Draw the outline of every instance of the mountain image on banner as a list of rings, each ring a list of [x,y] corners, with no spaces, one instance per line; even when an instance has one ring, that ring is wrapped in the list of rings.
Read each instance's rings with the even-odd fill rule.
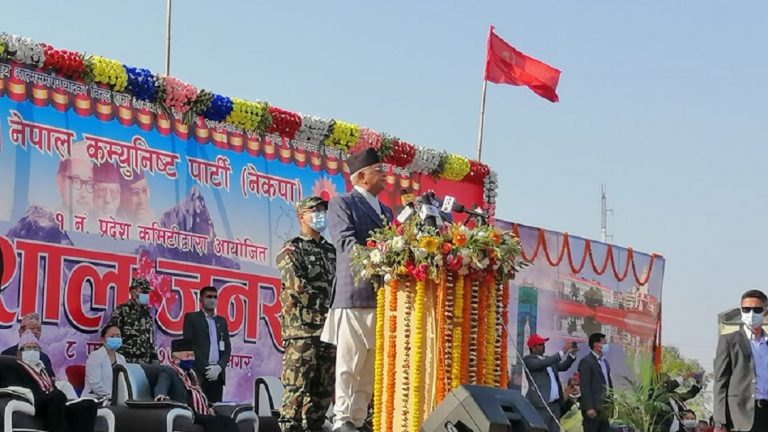
[[[61,230],[54,217],[53,213],[37,205],[31,205],[27,210],[24,216],[12,227],[7,231],[6,236],[10,239],[23,239],[75,246],[66,232]]]
[[[206,205],[205,199],[196,186],[190,190],[189,195],[180,203],[163,214],[159,222],[162,228],[171,229],[175,227],[181,231],[209,236],[207,251],[203,255],[193,250],[185,251],[176,248],[170,248],[159,244],[143,245],[136,249],[136,256],[145,252],[152,261],[161,258],[179,261],[190,262],[211,266],[240,270],[240,264],[229,258],[219,256],[214,253],[214,240],[216,236],[215,228]]]

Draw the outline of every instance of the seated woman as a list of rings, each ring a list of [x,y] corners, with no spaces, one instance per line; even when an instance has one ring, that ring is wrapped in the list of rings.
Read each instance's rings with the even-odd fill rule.
[[[85,432],[93,432],[98,407],[94,401],[84,400],[67,405],[67,395],[57,388],[55,377],[51,378],[45,370],[45,366],[40,359],[41,348],[38,340],[31,331],[27,331],[22,334],[18,345],[17,360],[20,367],[20,373],[14,376],[15,380],[11,385],[25,388],[31,391],[34,399],[35,415],[45,421],[50,432],[80,431]]]
[[[101,330],[102,347],[92,352],[88,357],[86,362],[85,381],[82,397],[87,398],[104,398],[111,399],[112,394],[113,372],[113,368],[115,364],[126,365],[125,357],[115,351],[122,345],[121,333],[119,327],[112,325],[108,325]]]

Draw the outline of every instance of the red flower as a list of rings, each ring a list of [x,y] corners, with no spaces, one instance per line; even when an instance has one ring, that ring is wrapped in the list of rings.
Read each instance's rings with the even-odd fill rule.
[[[413,272],[413,277],[420,281],[424,281],[426,279],[428,270],[428,266],[426,264],[422,264],[415,268]]]
[[[377,244],[375,240],[369,239],[366,244],[367,247],[370,248],[376,248]]]
[[[401,236],[404,235],[405,231],[405,227],[402,225],[398,225],[396,230],[397,234]]]
[[[459,271],[461,268],[463,263],[463,259],[462,256],[458,255],[452,255],[447,257],[446,261],[447,267],[450,271],[455,272]]]
[[[447,242],[443,242],[441,246],[441,252],[444,256],[445,255],[449,254],[452,250],[453,248],[451,244]]]

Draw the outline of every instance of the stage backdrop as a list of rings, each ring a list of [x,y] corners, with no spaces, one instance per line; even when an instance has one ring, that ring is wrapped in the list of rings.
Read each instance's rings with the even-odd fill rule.
[[[42,345],[52,360],[57,375],[63,379],[67,365],[84,364],[89,353],[100,344],[98,333],[116,305],[128,300],[130,279],[135,271],[143,270],[162,283],[151,298],[156,324],[156,344],[162,361],[169,358],[169,340],[181,334],[184,313],[197,310],[199,289],[210,284],[219,288],[218,313],[226,318],[233,343],[233,354],[228,369],[225,400],[252,401],[253,378],[260,375],[279,376],[282,351],[279,295],[280,283],[274,260],[284,241],[298,233],[293,203],[312,194],[329,198],[349,187],[342,173],[344,155],[338,150],[288,140],[275,135],[247,135],[227,125],[200,119],[190,127],[161,113],[154,105],[102,88],[78,83],[0,62],[0,234],[3,270],[0,291],[0,350],[17,343],[19,317],[36,311],[43,320]],[[402,188],[419,195],[427,186],[439,191],[451,190],[462,203],[481,204],[484,186],[438,181],[390,167],[383,201],[398,204]]]
[[[661,255],[640,253],[629,249],[539,228],[497,220],[498,228],[516,231],[522,240],[525,259],[532,261],[533,265],[521,271],[511,283],[509,343],[522,356],[529,352],[526,343],[529,336],[534,333],[550,338],[547,348],[548,355],[561,350],[566,340],[575,340],[580,344],[579,359],[590,352],[586,340],[591,333],[600,332],[607,335],[610,347],[607,357],[611,365],[614,383],[618,386],[627,385],[624,376],[632,378],[653,366],[655,348],[660,344],[661,295],[665,261]],[[527,388],[523,374],[521,358],[514,354],[510,348],[510,384]],[[577,369],[578,360],[569,370],[560,374],[564,384]]]

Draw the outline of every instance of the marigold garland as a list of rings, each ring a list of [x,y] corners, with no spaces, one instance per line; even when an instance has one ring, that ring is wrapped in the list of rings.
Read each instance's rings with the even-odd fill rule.
[[[503,297],[503,283],[497,280],[494,282],[496,305],[496,335],[494,351],[497,355],[494,356],[494,384],[500,387],[502,371],[505,367],[505,364],[502,359],[503,334],[504,319],[503,310],[504,312]]]
[[[384,322],[386,307],[384,288],[377,291],[376,328],[376,342],[374,368],[374,412],[373,423],[374,431],[381,431],[381,419],[384,414],[382,411],[382,400],[383,394],[382,390],[383,384],[384,372],[383,368],[384,364],[384,330],[385,326]]]
[[[485,363],[484,368],[484,385],[495,385],[494,375],[496,338],[496,309],[495,282],[491,273],[486,281],[487,288],[485,290],[487,297],[486,301],[487,305],[487,319],[486,330],[487,328],[486,342],[484,347],[485,351],[484,359]]]
[[[444,349],[442,354],[443,358],[443,369],[444,373],[443,396],[453,389],[453,370],[454,364],[459,361],[454,356],[454,340],[453,336],[455,329],[454,323],[457,309],[456,302],[456,284],[458,279],[457,275],[450,273],[446,273],[446,287],[445,292],[443,326]],[[439,399],[436,403],[440,403]]]
[[[437,357],[436,380],[436,403],[439,403],[443,398],[446,392],[445,353],[445,347],[446,339],[444,330],[446,317],[445,302],[447,289],[446,276],[444,273],[440,276],[439,285],[436,294],[436,309],[437,329],[436,333],[437,337],[437,348],[436,353]]]
[[[502,310],[501,353],[501,363],[503,367],[500,378],[500,388],[508,388],[509,373],[507,369],[508,361],[508,330],[509,312],[508,307],[510,298],[509,285],[506,281],[502,283],[502,297],[501,304],[503,305]]]
[[[464,291],[463,306],[462,310],[463,318],[461,330],[462,334],[461,355],[461,379],[460,384],[471,383],[470,378],[470,358],[469,354],[472,347],[473,332],[470,326],[470,324],[474,318],[476,323],[477,316],[475,307],[474,312],[474,316],[472,310],[472,304],[478,300],[473,295],[473,287],[467,282],[471,280],[466,276],[459,276],[463,278]]]
[[[416,294],[414,310],[414,317],[413,356],[412,379],[410,401],[411,405],[410,414],[410,432],[418,432],[422,421],[424,374],[421,367],[424,360],[424,347],[423,347],[425,320],[425,312],[426,282],[422,280],[417,280],[416,285]]]
[[[404,293],[403,336],[403,361],[401,365],[402,376],[401,379],[401,403],[403,412],[399,431],[408,431],[409,419],[409,397],[411,381],[410,380],[410,372],[412,367],[411,360],[411,347],[412,341],[411,337],[412,321],[412,314],[414,307],[411,281],[407,280],[404,284]]]
[[[389,335],[387,357],[387,377],[385,409],[382,413],[385,417],[385,431],[392,431],[394,416],[393,417],[394,408],[396,371],[397,345],[397,340],[396,336],[397,328],[397,320],[398,292],[396,279],[392,279],[388,291],[389,304],[388,308],[389,316]]]
[[[485,372],[486,348],[488,327],[487,323],[488,315],[488,306],[487,301],[488,295],[486,286],[478,281],[473,282],[473,293],[475,292],[474,287],[477,286],[477,304],[472,306],[477,309],[477,319],[472,321],[477,324],[476,343],[476,350],[473,351],[476,357],[475,370],[475,381],[472,382],[484,386]]]
[[[464,324],[464,318],[465,304],[464,299],[465,295],[464,288],[464,276],[457,275],[455,281],[454,290],[455,288],[455,301],[453,329],[453,336],[451,374],[451,390],[457,388],[462,382],[462,360],[464,340],[465,335],[463,334]]]

